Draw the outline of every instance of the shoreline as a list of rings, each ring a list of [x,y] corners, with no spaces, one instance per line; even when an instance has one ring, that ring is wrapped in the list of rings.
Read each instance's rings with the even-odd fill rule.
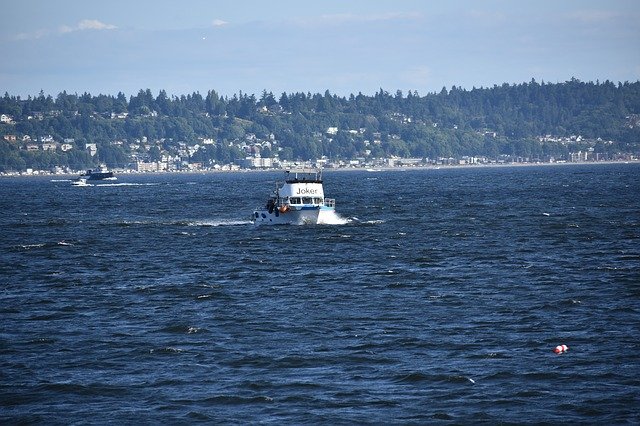
[[[532,163],[497,163],[430,165],[402,166],[356,167],[326,168],[322,169],[323,173],[342,172],[379,172],[425,170],[473,169],[496,168],[537,167],[537,166],[548,167],[626,164],[640,164],[640,160],[620,160],[618,161],[576,162]],[[288,168],[254,169],[220,170],[203,170],[169,171],[140,172],[130,170],[126,171],[114,169],[114,173],[118,175],[130,176],[137,175],[145,176],[152,175],[193,175],[239,173],[256,173],[283,172],[294,168],[293,166]],[[50,177],[64,179],[73,179],[78,177],[80,172],[76,173],[54,173],[43,171],[37,171],[31,174],[19,173],[0,174],[0,178],[45,177]]]

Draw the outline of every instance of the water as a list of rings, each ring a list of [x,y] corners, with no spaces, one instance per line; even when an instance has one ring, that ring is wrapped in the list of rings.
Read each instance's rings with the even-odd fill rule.
[[[495,423],[562,422],[597,423],[640,422],[640,164],[590,165],[377,172],[325,172],[325,193],[336,200],[344,225],[254,228],[248,221],[252,208],[263,203],[280,173],[123,176],[111,186],[79,187],[47,178],[0,179],[0,420],[5,423],[277,423]],[[568,344],[569,352],[556,356],[554,346]]]

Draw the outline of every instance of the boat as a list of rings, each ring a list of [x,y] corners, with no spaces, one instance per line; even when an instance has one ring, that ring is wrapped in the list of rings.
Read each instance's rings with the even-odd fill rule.
[[[80,175],[79,179],[83,178],[89,181],[112,180],[117,180],[117,178],[112,171],[109,171],[107,167],[102,164],[98,170],[88,170],[84,173]]]
[[[87,179],[82,177],[72,181],[71,185],[72,184],[74,186],[93,186],[87,183]]]
[[[276,188],[268,199],[265,206],[255,209],[252,216],[252,220],[255,225],[276,225],[291,224],[295,225],[331,223],[335,216],[335,199],[325,198],[324,193],[321,169],[296,169],[285,171],[285,179],[283,184],[276,183]]]

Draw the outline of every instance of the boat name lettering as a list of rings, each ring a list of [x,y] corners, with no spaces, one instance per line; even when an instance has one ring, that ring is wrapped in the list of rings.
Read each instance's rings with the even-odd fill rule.
[[[317,194],[317,189],[302,188],[298,188],[296,195],[310,195]]]

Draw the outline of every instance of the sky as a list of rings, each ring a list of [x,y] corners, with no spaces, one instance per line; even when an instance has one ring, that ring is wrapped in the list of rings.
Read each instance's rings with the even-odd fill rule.
[[[157,94],[162,88],[171,97],[212,90],[228,97],[240,92],[259,96],[264,90],[275,94],[300,92],[371,95],[382,89],[391,93],[415,91],[422,95],[455,86],[467,89],[535,81],[555,83],[569,80],[622,82],[640,80],[640,0],[532,0],[527,2],[504,0],[319,0],[312,2],[296,0],[271,1],[165,0],[19,0],[0,0],[0,93],[24,97],[37,95],[41,91],[55,97],[59,92],[133,95],[146,88]]]

